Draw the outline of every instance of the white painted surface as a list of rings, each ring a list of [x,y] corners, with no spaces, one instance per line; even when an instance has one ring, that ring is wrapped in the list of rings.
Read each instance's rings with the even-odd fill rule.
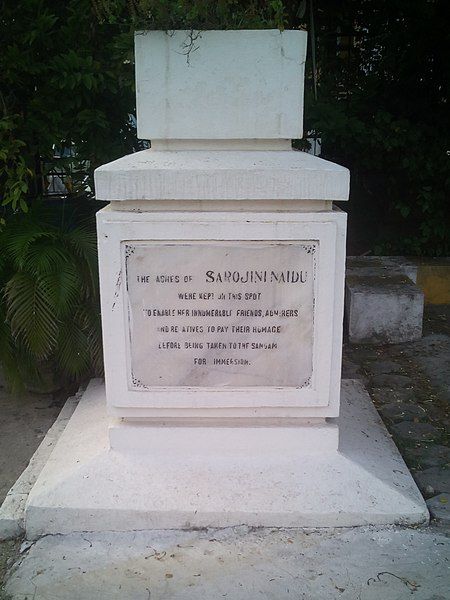
[[[219,202],[212,200],[154,200],[150,201],[142,200],[125,202],[119,201],[112,201],[109,205],[111,210],[133,212],[254,212],[323,212],[332,210],[332,201],[321,200],[222,200]]]
[[[6,591],[13,600],[140,600],[253,600],[258,597],[267,600],[357,600],[448,600],[448,566],[450,558],[450,544],[445,531],[426,528],[363,527],[328,530],[256,529],[237,527],[224,530],[190,531],[146,531],[95,533],[87,532],[63,536],[48,536],[39,540],[21,557],[6,585]]]
[[[276,139],[194,139],[166,139],[152,140],[150,148],[154,151],[172,151],[199,150],[216,151],[214,150],[227,151],[256,151],[278,151],[282,150],[287,151],[292,151],[292,139]]]
[[[193,32],[183,31],[168,32],[160,31],[136,32],[135,39],[137,117],[138,137],[146,139],[302,138],[304,71],[307,35],[305,31],[254,30]]]
[[[397,343],[418,340],[422,337],[424,294],[411,280],[403,275],[365,276],[351,275],[346,278],[346,310],[349,339],[351,343],[367,343],[372,344]]]
[[[347,201],[349,192],[349,171],[344,167],[300,151],[201,150],[157,151],[150,149],[128,155],[97,168],[95,172],[95,190],[97,199],[106,201],[167,200],[271,200],[316,200]]]
[[[339,404],[343,303],[343,282],[345,247],[346,215],[339,211],[320,213],[179,213],[126,213],[105,208],[97,213],[105,371],[108,403],[112,414],[124,417],[214,417],[218,418],[239,417],[309,417],[338,416]],[[134,240],[155,242],[172,241],[179,243],[222,241],[247,244],[265,242],[315,240],[318,244],[317,268],[313,332],[313,371],[310,384],[304,388],[295,386],[237,387],[198,387],[156,386],[137,391],[131,384],[128,314],[125,293],[126,283],[124,257],[121,251],[121,242]],[[271,369],[278,368],[275,361]]]
[[[274,447],[269,455],[232,458],[229,453],[220,457],[220,442],[215,451],[213,438],[210,453],[193,455],[187,451],[181,458],[176,451],[165,454],[163,447],[156,456],[149,453],[120,453],[108,449],[104,388],[100,382],[92,381],[31,492],[26,508],[26,530],[28,538],[33,539],[42,535],[80,531],[97,531],[208,527],[225,527],[238,524],[274,527],[320,527],[399,523],[412,524],[425,522],[428,518],[427,508],[406,466],[376,412],[367,393],[358,381],[343,381],[342,413],[339,420],[340,434],[340,451],[311,455],[295,452],[284,454]],[[197,433],[194,426],[190,431],[193,441]]]
[[[288,457],[302,454],[306,456],[338,451],[338,428],[336,424],[322,419],[317,419],[287,426],[273,425],[240,425],[233,421],[227,426],[210,426],[201,420],[195,425],[187,426],[155,426],[147,422],[119,421],[109,427],[110,448],[119,452],[142,452],[155,458],[160,457],[164,463],[169,456],[175,461],[184,461],[187,457],[202,460],[204,456],[215,457],[220,460],[244,460],[271,461],[274,453]]]

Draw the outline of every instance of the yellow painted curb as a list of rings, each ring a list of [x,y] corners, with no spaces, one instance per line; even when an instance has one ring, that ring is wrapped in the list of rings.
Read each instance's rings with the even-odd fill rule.
[[[450,265],[418,265],[417,282],[418,287],[424,292],[425,298],[425,303],[434,304],[450,304]]]

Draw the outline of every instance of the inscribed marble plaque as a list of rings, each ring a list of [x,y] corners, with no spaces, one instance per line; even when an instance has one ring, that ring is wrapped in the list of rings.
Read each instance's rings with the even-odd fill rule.
[[[140,389],[158,386],[231,387],[263,386],[304,387],[310,384],[312,374],[313,350],[315,278],[318,241],[274,242],[143,242],[122,242],[126,276],[126,304],[129,339],[130,389]]]

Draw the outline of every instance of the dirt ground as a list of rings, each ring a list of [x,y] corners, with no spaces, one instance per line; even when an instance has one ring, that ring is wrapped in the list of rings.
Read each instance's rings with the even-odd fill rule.
[[[60,403],[54,401],[52,395],[43,395],[24,393],[17,396],[10,395],[4,388],[0,388],[0,412],[2,416],[0,423],[0,502],[2,502],[8,491],[18,477],[26,467],[31,457],[56,418],[61,408]]]
[[[67,393],[47,394],[35,394],[26,392],[19,395],[10,395],[0,382],[0,505],[8,491],[26,467],[30,459],[59,413],[67,397]],[[0,542],[0,588],[8,565],[12,563],[20,548],[21,540]],[[4,598],[0,589],[0,600]]]

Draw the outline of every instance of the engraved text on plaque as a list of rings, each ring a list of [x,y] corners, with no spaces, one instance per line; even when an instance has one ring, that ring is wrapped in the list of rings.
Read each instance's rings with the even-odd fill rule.
[[[251,386],[304,387],[310,384],[312,374],[315,279],[318,241],[272,242],[122,242],[126,275],[127,315],[129,331],[130,387],[136,389],[159,386],[244,387]]]

